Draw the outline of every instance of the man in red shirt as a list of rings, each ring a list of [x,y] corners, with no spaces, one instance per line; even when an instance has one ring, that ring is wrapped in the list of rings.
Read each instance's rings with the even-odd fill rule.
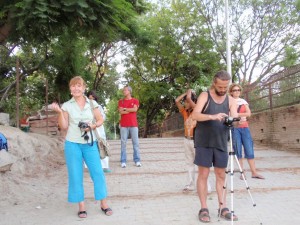
[[[124,98],[118,101],[118,109],[121,116],[120,124],[121,144],[121,166],[122,168],[126,168],[127,157],[126,150],[126,145],[129,134],[130,134],[132,140],[133,150],[133,158],[134,162],[137,167],[141,167],[140,156],[139,143],[138,134],[138,130],[137,111],[139,107],[139,101],[131,96],[132,92],[132,88],[130,86],[126,86],[123,88],[123,92]]]

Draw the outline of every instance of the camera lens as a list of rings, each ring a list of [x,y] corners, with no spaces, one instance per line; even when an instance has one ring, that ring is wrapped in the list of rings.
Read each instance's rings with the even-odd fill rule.
[[[79,122],[78,127],[82,129],[85,129],[89,127],[90,126],[86,123],[84,122]]]
[[[89,136],[87,134],[84,136],[84,140],[88,141],[89,140]]]

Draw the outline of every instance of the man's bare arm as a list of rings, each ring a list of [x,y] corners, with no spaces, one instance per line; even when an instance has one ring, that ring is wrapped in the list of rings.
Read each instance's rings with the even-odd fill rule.
[[[197,103],[193,111],[192,116],[193,119],[199,121],[217,120],[222,121],[224,117],[228,116],[228,115],[224,113],[212,114],[214,115],[208,114],[204,114],[202,113],[202,109],[203,109],[207,101],[208,97],[208,93],[206,92],[202,92],[198,98]]]

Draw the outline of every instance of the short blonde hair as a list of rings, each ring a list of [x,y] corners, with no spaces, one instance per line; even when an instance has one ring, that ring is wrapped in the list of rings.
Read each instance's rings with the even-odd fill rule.
[[[86,87],[86,83],[85,82],[81,76],[76,76],[72,78],[69,83],[69,87],[74,86],[72,85],[80,84],[84,86],[85,87]]]
[[[242,89],[241,85],[234,83],[230,85],[229,89],[229,93],[231,93],[234,87],[238,87],[241,91],[242,93]]]

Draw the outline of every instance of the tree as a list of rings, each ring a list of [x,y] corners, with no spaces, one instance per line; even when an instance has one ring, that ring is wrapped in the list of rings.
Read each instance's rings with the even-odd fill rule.
[[[95,32],[101,33],[103,37],[123,31],[129,31],[129,26],[131,18],[135,16],[137,12],[143,12],[145,8],[144,2],[135,0],[116,0],[112,1],[86,0],[55,0],[51,1],[43,0],[5,0],[0,2],[0,44],[7,40],[15,42],[24,41],[33,41],[42,42],[49,41],[53,38],[57,37],[67,28],[86,37]]]
[[[296,6],[298,11],[300,11],[300,0],[296,0]]]
[[[99,1],[94,0],[81,0],[77,1],[71,0],[66,1],[26,0],[24,1],[17,0],[13,1],[0,1],[0,41],[1,45],[0,80],[0,90],[1,98],[0,105],[3,106],[4,102],[8,97],[16,82],[15,75],[15,66],[16,58],[19,58],[21,63],[21,82],[30,81],[27,77],[39,74],[43,77],[47,77],[50,84],[58,87],[52,91],[57,94],[52,96],[55,99],[66,100],[69,96],[69,92],[66,88],[71,77],[75,75],[82,75],[89,81],[94,79],[93,75],[94,60],[89,61],[89,52],[94,52],[94,47],[109,44],[113,45],[121,40],[134,39],[136,34],[134,30],[136,24],[134,23],[135,17],[146,9],[146,5],[143,1],[129,0]],[[101,93],[113,92],[117,87],[111,88],[117,79],[116,72],[112,69],[109,74],[111,74],[110,78],[103,79],[104,73],[101,74],[102,79],[97,81],[97,89],[101,83],[107,82],[106,89]],[[95,87],[88,81],[89,88]],[[103,96],[102,94],[104,100],[109,95]]]
[[[206,86],[210,84],[210,78],[215,72],[221,68],[220,59],[215,51],[208,32],[203,25],[201,18],[198,17],[197,12],[185,4],[174,2],[169,9],[163,7],[158,11],[152,11],[139,22],[144,33],[144,37],[143,42],[136,43],[128,52],[128,58],[125,65],[127,69],[124,75],[126,82],[130,84],[133,88],[133,95],[139,99],[141,104],[138,116],[139,116],[140,126],[144,126],[144,137],[147,137],[148,128],[152,123],[161,121],[169,114],[176,110],[174,98],[196,83]]]
[[[287,65],[294,65],[299,62],[300,46],[300,41],[299,12],[296,8],[296,0],[252,0],[248,1],[234,0],[229,0],[230,32],[232,48],[232,74],[238,82],[243,84],[252,83],[255,85],[269,74],[277,71]],[[224,8],[224,1],[218,0],[206,0],[200,1],[192,0],[182,1],[193,5],[204,19],[205,23],[211,34],[212,39],[222,59],[226,62],[225,33]]]
[[[32,0],[16,1],[1,1],[0,6],[0,42],[4,50],[0,52],[6,55],[1,55],[0,72],[0,80],[8,86],[0,87],[0,94],[3,94],[0,103],[6,98],[10,90],[14,87],[15,83],[14,78],[11,83],[7,83],[9,77],[14,77],[13,67],[16,66],[10,63],[15,63],[16,55],[11,55],[15,48],[21,49],[25,46],[31,46],[29,56],[23,58],[30,59],[36,52],[36,48],[45,51],[40,56],[40,63],[32,63],[33,68],[28,67],[26,71],[22,69],[21,80],[25,77],[40,69],[42,65],[46,68],[45,75],[49,69],[58,76],[56,79],[59,85],[61,80],[63,86],[70,77],[70,75],[64,76],[67,69],[73,74],[82,74],[79,69],[83,64],[79,65],[81,60],[74,58],[75,55],[79,56],[78,49],[72,49],[72,44],[82,41],[97,43],[97,45],[113,44],[121,40],[132,39],[136,36],[135,27],[136,29],[135,17],[146,9],[146,5],[143,1],[129,0],[116,0],[105,3],[105,1],[88,1],[84,0],[52,1],[40,0],[36,1]],[[93,45],[86,46],[80,45],[87,50],[93,51]],[[52,66],[45,66],[51,58]],[[59,61],[64,62],[65,65],[59,66]],[[65,41],[63,45],[61,44],[66,37],[70,39]],[[61,46],[55,49],[55,43]],[[54,60],[62,55],[61,60]],[[23,59],[20,65],[24,68]],[[68,53],[76,51],[76,55]],[[64,55],[62,50],[68,51]],[[58,67],[52,67],[55,63]],[[57,57],[55,51],[59,52]],[[22,55],[26,55],[24,50]],[[67,49],[69,45],[71,48]]]

